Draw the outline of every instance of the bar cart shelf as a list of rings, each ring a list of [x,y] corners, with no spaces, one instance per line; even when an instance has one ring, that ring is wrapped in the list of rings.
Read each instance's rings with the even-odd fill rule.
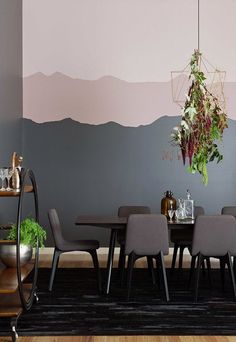
[[[8,191],[4,190],[6,191],[0,191],[0,197],[19,197],[21,192],[19,191],[13,191],[15,190]],[[34,191],[33,186],[29,185],[25,185],[24,188],[24,193],[32,193]]]

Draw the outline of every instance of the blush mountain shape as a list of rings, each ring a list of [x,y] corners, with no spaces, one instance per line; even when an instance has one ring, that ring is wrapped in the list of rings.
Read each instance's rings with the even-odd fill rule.
[[[24,78],[23,83],[23,96],[24,118],[30,119],[38,123],[63,120],[67,117],[79,122],[97,125],[112,121],[124,126],[136,127],[140,125],[148,125],[164,115],[175,116],[180,114],[180,107],[172,101],[171,82],[154,82],[134,83],[121,80],[111,76],[106,76],[97,80],[88,80],[74,79],[61,73],[57,72],[49,76],[39,73]],[[225,91],[228,107],[229,117],[236,119],[236,99],[234,95],[236,90],[236,83],[225,83]]]

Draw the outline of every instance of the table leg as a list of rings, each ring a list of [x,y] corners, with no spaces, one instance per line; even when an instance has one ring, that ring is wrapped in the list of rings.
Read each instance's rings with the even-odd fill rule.
[[[111,232],[110,241],[108,257],[107,264],[107,278],[106,289],[106,293],[108,296],[110,289],[110,287],[111,275],[113,263],[114,253],[115,243],[116,241],[117,231],[116,229],[112,229]]]

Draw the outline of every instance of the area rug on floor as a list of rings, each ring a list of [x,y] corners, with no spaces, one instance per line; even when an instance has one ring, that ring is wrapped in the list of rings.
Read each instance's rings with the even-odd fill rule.
[[[228,275],[226,279],[225,292],[221,290],[220,274],[219,270],[212,270],[212,285],[210,289],[207,276],[201,275],[198,304],[194,303],[192,291],[187,289],[188,275],[188,270],[176,271],[172,276],[167,269],[170,295],[171,300],[167,305],[164,299],[163,293],[152,285],[147,269],[135,269],[133,278],[130,302],[126,302],[126,288],[121,288],[117,270],[114,270],[111,287],[111,294],[107,296],[97,294],[95,273],[93,269],[58,269],[56,276],[52,293],[48,292],[50,269],[39,269],[38,290],[39,302],[32,307],[31,311],[23,314],[18,323],[18,332],[20,336],[29,335],[164,335],[236,335],[236,305]],[[0,319],[0,335],[6,335],[9,331],[9,326],[6,320]],[[104,276],[106,270],[102,270]]]

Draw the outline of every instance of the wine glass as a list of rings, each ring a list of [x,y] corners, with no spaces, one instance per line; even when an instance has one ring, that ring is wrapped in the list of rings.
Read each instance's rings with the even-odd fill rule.
[[[175,213],[176,221],[180,221],[179,220],[181,217],[181,209],[179,208],[175,210]]]
[[[4,181],[6,177],[7,171],[7,169],[5,168],[0,168],[0,176],[2,184],[1,185],[0,191],[4,191],[6,190],[4,186]]]
[[[11,191],[12,189],[10,186],[10,180],[13,174],[14,170],[12,167],[10,167],[6,169],[6,176],[8,185],[6,189],[6,191]]]
[[[173,219],[172,221],[175,211],[176,210],[170,209],[169,208],[168,213],[170,220],[170,222],[173,222]]]

